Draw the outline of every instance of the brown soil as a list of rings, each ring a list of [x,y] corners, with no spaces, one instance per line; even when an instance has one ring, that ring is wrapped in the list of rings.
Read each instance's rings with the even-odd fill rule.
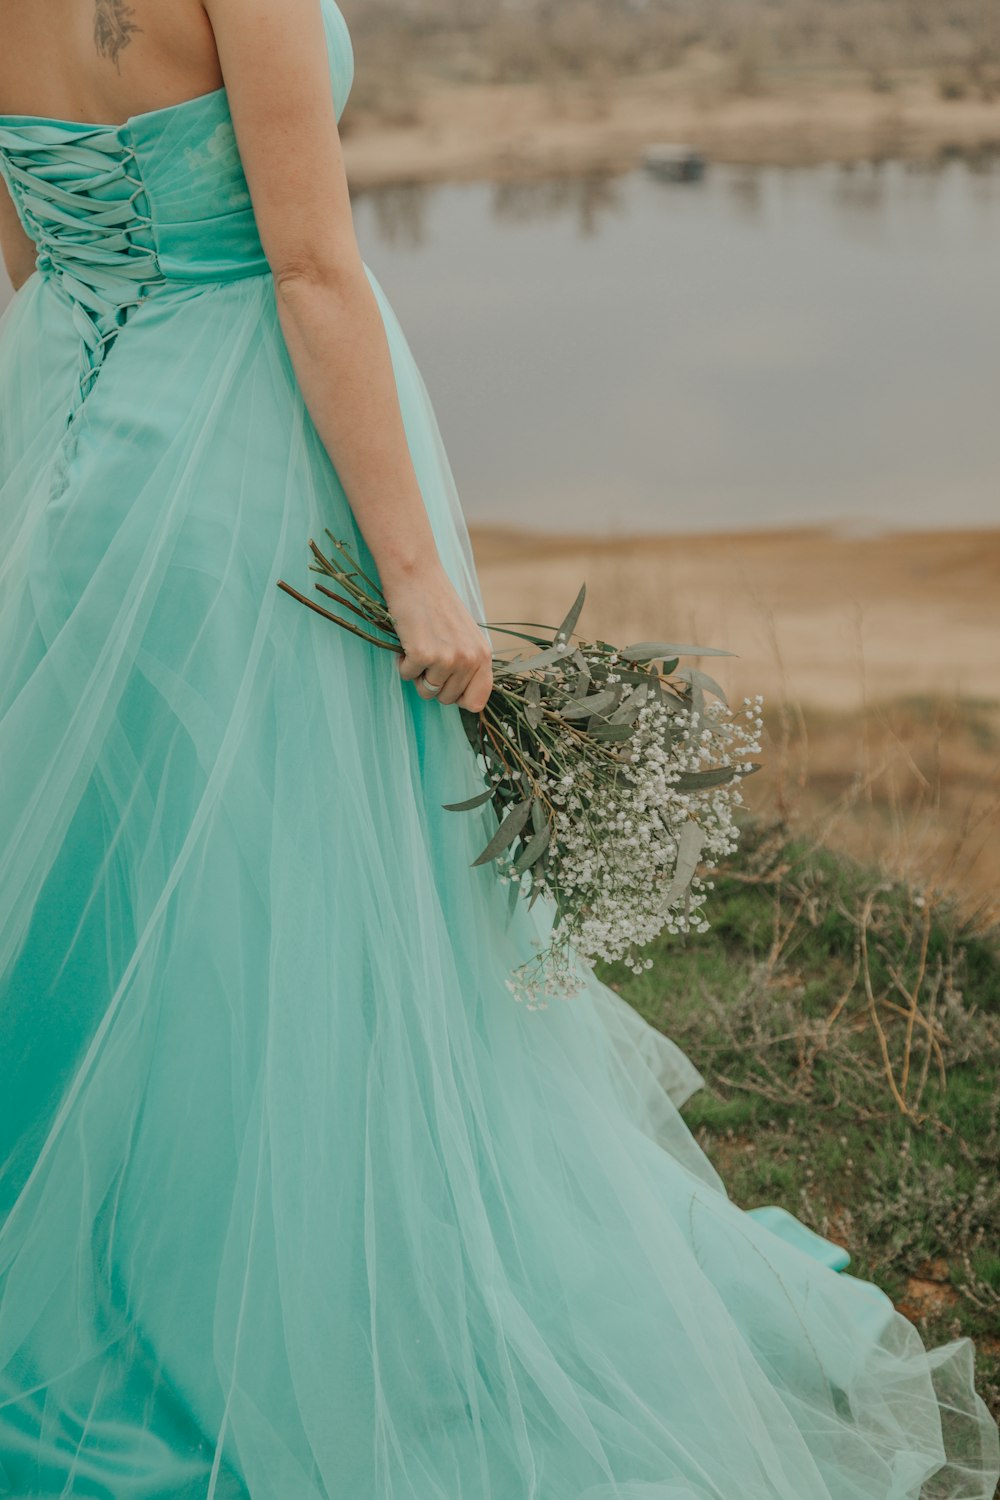
[[[589,590],[579,629],[586,636],[626,641],[673,639],[731,650],[739,657],[703,663],[732,692],[787,698],[821,709],[856,710],[873,701],[905,697],[961,696],[1000,703],[1000,530],[896,533],[861,538],[818,528],[747,533],[606,537],[551,535],[475,527],[473,541],[490,620],[539,619],[557,624],[584,580]]]

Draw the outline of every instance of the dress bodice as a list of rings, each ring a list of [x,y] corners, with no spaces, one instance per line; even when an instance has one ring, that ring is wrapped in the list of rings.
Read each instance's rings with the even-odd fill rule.
[[[6,180],[24,228],[37,245],[37,270],[67,294],[85,353],[80,394],[83,398],[110,344],[132,310],[158,288],[174,282],[191,283],[232,280],[268,271],[234,134],[225,86],[180,103],[139,114],[116,126],[19,115],[0,115],[0,172]],[[332,86],[338,119],[345,106],[353,78],[353,53],[346,22],[334,0],[322,0]]]

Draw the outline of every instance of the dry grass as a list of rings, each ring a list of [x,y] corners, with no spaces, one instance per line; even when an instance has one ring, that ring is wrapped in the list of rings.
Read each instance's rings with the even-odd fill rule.
[[[531,0],[505,5],[492,0],[343,0],[361,60],[359,109],[378,108],[394,99],[397,84],[408,90],[416,74],[445,81],[481,83],[540,82],[557,88],[560,80],[590,80],[602,88],[611,80],[655,73],[681,73],[713,92],[752,95],[793,74],[838,75],[861,81],[877,92],[890,91],[900,79],[917,70],[935,77],[944,96],[994,98],[1000,91],[1000,10],[979,0],[843,0],[835,5],[828,0],[649,0],[642,5],[619,0]]]
[[[356,70],[351,102],[342,120],[349,176],[356,189],[427,180],[505,180],[627,171],[648,142],[659,139],[689,140],[715,160],[745,163],[799,164],[905,157],[929,159],[959,151],[975,159],[995,153],[1000,142],[1000,6],[974,0],[775,0],[511,0],[344,0],[354,39]]]
[[[775,705],[769,715],[771,753],[765,770],[747,788],[748,799],[759,812],[777,816],[818,843],[841,850],[920,891],[941,892],[976,926],[987,927],[1000,921],[1000,704],[959,698],[926,696],[900,699],[845,713],[810,709],[790,701]]]
[[[653,946],[654,966],[638,977],[608,965],[601,972],[651,1022],[670,1034],[696,1062],[707,1082],[684,1112],[738,1204],[778,1203],[851,1252],[854,1274],[878,1282],[932,1346],[965,1334],[976,1340],[978,1389],[1000,1417],[1000,1266],[994,1231],[1000,1209],[1000,928],[975,929],[945,896],[901,881],[821,845],[818,823],[796,837],[779,821],[749,821],[740,853],[716,881],[709,910],[711,932],[692,940],[662,938]]]
[[[882,1078],[870,1097],[890,1096],[902,1116],[923,1124],[925,1090],[933,1078],[946,1089],[946,1052],[957,1056],[948,1022],[963,994],[954,934],[994,941],[1000,929],[1000,897],[995,877],[995,843],[1000,824],[1000,706],[925,702],[892,704],[848,718],[805,714],[799,705],[781,704],[773,713],[766,771],[748,786],[759,824],[771,830],[770,838],[759,840],[747,873],[730,876],[784,891],[774,908],[774,932],[760,975],[773,985],[788,950],[796,948],[803,926],[832,920],[851,934],[852,963],[839,992],[802,1050],[793,1090],[810,1089],[818,1058],[839,1038],[850,1050],[859,1031],[873,1033],[868,1066]],[[847,855],[867,876],[863,883],[816,884],[815,872],[832,849]],[[789,878],[793,866],[812,872],[806,882]],[[781,856],[790,841],[796,849],[794,862]]]

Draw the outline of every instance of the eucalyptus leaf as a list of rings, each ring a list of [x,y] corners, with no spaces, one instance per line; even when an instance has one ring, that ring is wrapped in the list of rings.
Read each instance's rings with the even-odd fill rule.
[[[698,682],[691,684],[691,705],[698,718],[698,722],[690,727],[688,738],[689,742],[693,743],[699,738],[703,724],[705,709],[704,693]]]
[[[586,592],[585,582],[581,587],[574,603],[556,632],[557,637],[561,637],[568,641],[574,631],[584,603]]]
[[[684,668],[677,673],[678,677],[693,686],[696,685],[705,691],[709,692],[719,699],[728,707],[728,702],[725,691],[721,687],[711,676],[694,668]]]
[[[641,703],[633,702],[627,705],[623,705],[608,719],[611,724],[624,724],[634,729],[642,707]]]
[[[460,708],[461,723],[468,739],[474,750],[479,751],[481,738],[481,722],[478,715],[467,709]]]
[[[676,693],[660,684],[660,691],[661,700],[664,704],[669,712],[676,713],[687,709],[688,705],[684,699]]]
[[[602,714],[616,704],[618,695],[613,688],[603,690],[587,697],[570,702],[559,710],[561,718],[572,720],[583,718],[593,714]]]
[[[498,857],[510,845],[520,832],[529,817],[532,799],[530,797],[517,803],[509,810],[495,833],[485,848],[473,862],[474,866],[486,863]]]
[[[615,673],[623,684],[632,684],[645,683],[651,690],[655,690],[655,686],[658,681],[658,674],[654,671],[650,672],[638,667],[630,669],[617,664],[614,668]]]
[[[682,791],[695,790],[705,790],[724,785],[733,780],[739,774],[733,767],[721,767],[697,772],[683,772],[674,784],[677,789]]]
[[[566,650],[553,646],[533,656],[523,659],[516,659],[502,664],[494,668],[494,677],[502,677],[510,675],[517,675],[549,665],[557,661],[562,661],[566,659],[567,654]]]
[[[702,656],[731,656],[736,654],[726,650],[695,645],[680,645],[658,642],[641,642],[633,645],[619,648],[619,655],[633,662],[644,662],[687,655]]]
[[[693,819],[685,823],[678,840],[678,853],[674,874],[662,898],[662,905],[664,910],[669,908],[687,891],[696,872],[701,853],[706,837],[705,831]]]
[[[509,928],[515,912],[521,892],[519,881],[515,879],[508,884],[507,911],[506,927]]]
[[[550,643],[550,638],[546,636],[540,636],[508,628],[503,624],[488,622],[487,629],[527,641],[537,646],[544,647]],[[539,627],[546,630],[548,627]]]
[[[532,836],[518,856],[513,866],[513,870],[516,875],[520,875],[534,864],[549,842],[551,835],[551,826],[547,822],[544,827]]]
[[[442,804],[444,810],[463,811],[474,809],[484,804],[492,798],[495,790],[491,787],[473,797],[457,804]]]
[[[628,723],[611,723],[606,721],[598,720],[593,723],[587,723],[587,733],[594,739],[604,741],[624,741],[630,739],[634,733],[634,727]]]
[[[541,686],[537,679],[530,679],[525,690],[526,707],[525,716],[527,722],[531,728],[536,728],[542,719]]]
[[[648,698],[649,692],[648,683],[644,680],[628,694],[612,716],[612,722],[625,722],[634,723],[635,718],[641,708]]]
[[[551,637],[552,628],[550,625],[539,622],[521,621],[511,621],[507,622],[487,622],[487,629],[501,629],[512,626],[517,626],[529,629],[539,630],[549,633],[543,638],[547,640]]]

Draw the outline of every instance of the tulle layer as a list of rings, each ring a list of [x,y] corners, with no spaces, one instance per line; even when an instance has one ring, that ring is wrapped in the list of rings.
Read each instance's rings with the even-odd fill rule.
[[[0,1022],[4,1079],[0,1112],[0,1494],[109,1500],[990,1500],[998,1470],[996,1430],[975,1393],[968,1340],[931,1352],[879,1291],[834,1269],[835,1253],[786,1221],[738,1211],[677,1113],[700,1079],[691,1062],[593,978],[582,996],[533,1013],[514,1003],[504,980],[546,934],[546,908],[513,912],[491,869],[469,867],[495,822],[491,809],[457,816],[440,808],[481,788],[456,710],[421,700],[390,658],[316,617],[275,587],[278,577],[308,589],[306,540],[328,527],[368,558],[340,485],[300,401],[278,327],[269,277],[164,292],[135,311],[69,429],[65,427],[79,350],[62,301],[37,275],[17,295],[0,328]],[[472,605],[481,607],[454,487],[424,387],[391,311],[381,298],[417,471],[446,565]]]

